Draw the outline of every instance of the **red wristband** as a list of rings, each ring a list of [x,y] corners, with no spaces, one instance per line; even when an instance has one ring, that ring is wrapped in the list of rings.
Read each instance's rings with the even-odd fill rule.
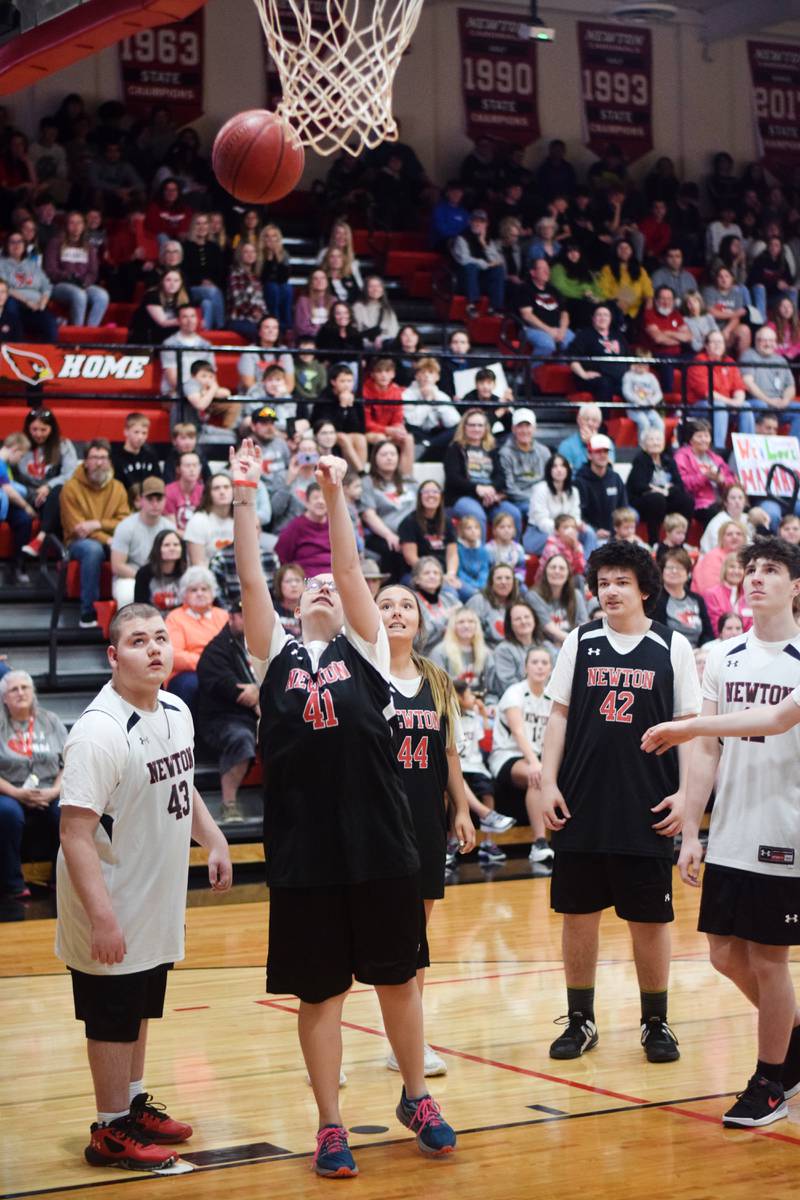
[[[241,487],[252,488],[254,489],[258,487],[258,481],[253,481],[247,480],[241,481],[233,480],[233,487]]]

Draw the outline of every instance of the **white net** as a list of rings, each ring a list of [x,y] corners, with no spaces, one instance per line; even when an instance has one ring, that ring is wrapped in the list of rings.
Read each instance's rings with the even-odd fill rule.
[[[397,138],[397,127],[391,111],[393,81],[401,58],[418,22],[423,0],[289,0],[255,0],[268,45],[280,81],[282,97],[277,110],[297,132],[303,144],[326,156],[341,148],[356,156],[361,150]]]

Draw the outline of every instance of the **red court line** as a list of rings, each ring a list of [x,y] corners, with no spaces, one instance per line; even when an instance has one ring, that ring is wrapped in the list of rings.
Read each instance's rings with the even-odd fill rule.
[[[486,1065],[525,1076],[559,1084],[598,1095],[637,1105],[653,1105],[655,1110],[677,1115],[721,1127],[718,1117],[667,1104],[660,1106],[651,1101],[542,1072],[491,1059],[431,1043],[433,1050],[482,1065]],[[795,1145],[800,1145],[800,1138],[756,1128],[748,1131],[761,1136]],[[343,1027],[385,1038],[386,1034],[381,1030],[342,1020]],[[275,1001],[263,1000],[257,1003],[296,1015],[299,1010]]]
[[[519,971],[504,972],[475,976],[469,976],[446,979],[431,979],[425,978],[425,988],[446,984],[470,983],[482,981],[533,975],[545,973],[562,972],[564,967],[560,965],[547,968],[538,968]],[[374,987],[352,988],[347,995],[367,994],[375,991]],[[277,998],[281,1000],[291,1000],[295,997],[287,995]],[[273,1002],[265,1000],[257,1000],[256,1003],[266,1005]]]

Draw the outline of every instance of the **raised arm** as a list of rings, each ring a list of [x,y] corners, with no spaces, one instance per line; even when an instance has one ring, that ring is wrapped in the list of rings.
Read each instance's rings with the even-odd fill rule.
[[[236,566],[241,586],[242,602],[246,640],[252,654],[263,661],[268,659],[275,619],[274,609],[262,568],[259,544],[259,527],[256,511],[256,493],[262,470],[262,456],[252,440],[245,438],[237,451],[230,449],[230,464],[233,482],[234,545]]]
[[[362,571],[353,528],[341,485],[348,466],[342,459],[327,454],[320,459],[316,471],[316,478],[320,485],[327,508],[332,559],[332,573],[341,598],[346,621],[359,637],[370,643],[376,643],[380,626],[379,613]]]
[[[762,737],[784,733],[800,722],[800,706],[789,696],[777,706],[759,706],[738,712],[719,715],[704,712],[701,716],[679,721],[665,723],[649,728],[642,738],[642,749],[648,752],[664,753],[671,747],[698,737],[715,738],[728,736],[735,737]]]

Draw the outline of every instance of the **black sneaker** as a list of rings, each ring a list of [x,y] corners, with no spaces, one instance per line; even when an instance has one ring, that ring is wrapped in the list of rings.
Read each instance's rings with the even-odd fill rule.
[[[483,842],[478,849],[478,858],[480,863],[491,864],[496,864],[506,861],[507,855],[500,847],[493,843],[489,842]]]
[[[653,1016],[645,1023],[641,1024],[641,1043],[645,1050],[646,1056],[649,1062],[656,1063],[671,1062],[679,1059],[678,1040],[666,1021],[657,1016]]]
[[[79,621],[79,628],[83,629],[98,628],[98,623],[94,609],[88,609],[80,612]]]
[[[753,1074],[745,1091],[737,1095],[736,1103],[723,1115],[722,1122],[725,1127],[759,1127],[768,1125],[789,1115],[782,1084]]]
[[[566,1025],[566,1029],[551,1045],[549,1051],[550,1057],[554,1059],[572,1059],[577,1058],[597,1045],[598,1039],[597,1027],[594,1021],[588,1018],[580,1011],[576,1011],[558,1018],[554,1023]]]

